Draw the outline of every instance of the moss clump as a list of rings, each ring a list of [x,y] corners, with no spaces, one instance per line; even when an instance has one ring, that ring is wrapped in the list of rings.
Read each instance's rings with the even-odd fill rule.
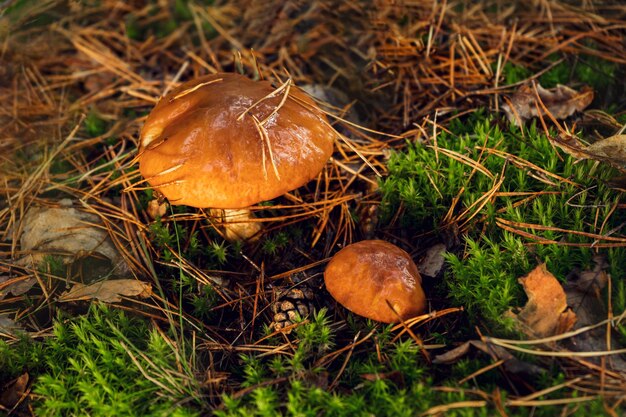
[[[601,234],[601,230],[612,230],[624,221],[624,214],[613,210],[623,200],[622,194],[609,188],[606,181],[615,173],[611,168],[588,161],[578,162],[554,149],[546,136],[533,125],[522,132],[514,126],[505,126],[496,120],[476,114],[464,123],[456,122],[449,127],[453,134],[443,133],[437,137],[437,147],[409,142],[405,151],[393,154],[389,162],[389,176],[381,182],[383,221],[389,222],[397,211],[402,210],[396,226],[413,234],[445,227],[443,221],[451,206],[464,232],[464,254],[448,256],[450,268],[445,280],[449,296],[454,304],[464,306],[475,321],[486,320],[495,332],[511,330],[511,323],[501,316],[510,307],[523,304],[524,298],[517,279],[542,261],[561,280],[574,268],[589,268],[593,252],[588,246],[595,240],[578,233]],[[603,249],[612,266],[610,271],[614,277],[624,277],[624,268],[613,260],[622,259],[625,254],[622,248]],[[485,196],[497,188],[497,192],[483,204],[478,204]],[[554,242],[554,244],[536,244],[539,242]]]
[[[125,315],[122,311],[109,309],[103,306],[93,305],[86,316],[68,320],[58,319],[55,323],[52,336],[39,343],[26,338],[20,340],[18,346],[11,346],[0,340],[0,378],[5,381],[26,370],[36,379],[32,388],[35,395],[33,405],[34,413],[39,416],[59,416],[63,415],[84,416],[128,416],[132,415],[153,416],[175,415],[180,416],[200,415],[198,384],[193,375],[193,365],[184,343],[175,344],[161,333],[153,329],[145,321]],[[187,404],[184,408],[179,402]]]
[[[582,84],[588,85],[598,92],[604,92],[608,86],[615,84],[618,67],[616,63],[599,58],[595,56],[587,55],[580,55],[575,57],[567,57],[561,62],[542,75],[539,79],[540,83],[546,88],[554,87],[559,84],[569,85]],[[551,59],[557,60],[556,55]]]
[[[372,329],[372,338],[353,351],[343,371],[342,360],[321,361],[338,338],[323,310],[308,322],[297,328],[293,355],[259,356],[245,355],[240,358],[240,385],[251,390],[239,392],[244,395],[223,395],[223,405],[213,413],[219,417],[252,416],[346,416],[417,416],[435,407],[441,407],[446,416],[473,417],[499,415],[496,406],[488,403],[481,407],[457,406],[462,401],[479,401],[485,399],[472,392],[473,382],[460,385],[450,378],[450,370],[446,365],[444,381],[436,381],[437,370],[430,367],[423,358],[419,347],[411,340],[391,342],[391,326]],[[545,417],[563,414],[579,416],[604,414],[602,400],[587,403],[558,406],[542,406],[533,410],[533,415]],[[487,392],[507,384],[497,373],[479,376],[481,389]],[[470,362],[464,360],[453,366],[466,376],[468,369],[479,370],[488,364],[475,359]],[[521,407],[505,407],[508,416],[528,416],[529,409]],[[508,397],[502,392],[501,401],[504,405]]]

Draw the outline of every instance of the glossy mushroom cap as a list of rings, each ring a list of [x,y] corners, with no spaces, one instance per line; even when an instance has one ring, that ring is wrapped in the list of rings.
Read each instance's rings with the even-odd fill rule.
[[[328,264],[324,274],[326,287],[335,300],[354,313],[380,322],[391,323],[400,321],[399,317],[404,320],[416,316],[425,310],[426,298],[421,286],[421,277],[415,264],[407,252],[388,242],[380,240],[365,240],[347,246],[338,252]],[[387,300],[392,306],[396,313],[389,307]]]
[[[245,207],[274,198],[301,186],[316,176],[332,154],[335,133],[313,100],[295,86],[290,86],[288,97],[283,101],[287,89],[277,92],[274,97],[267,97],[277,90],[267,81],[253,81],[243,75],[222,73],[207,76],[185,83],[162,98],[147,118],[140,135],[140,172],[150,185],[167,197],[172,204],[228,209]]]

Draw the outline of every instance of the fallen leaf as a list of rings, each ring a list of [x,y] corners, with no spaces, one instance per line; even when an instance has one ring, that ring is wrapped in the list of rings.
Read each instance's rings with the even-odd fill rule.
[[[590,87],[585,87],[579,92],[562,84],[554,88],[548,89],[543,88],[540,84],[536,84],[536,91],[532,84],[524,84],[518,89],[502,107],[510,121],[519,126],[523,125],[525,121],[533,117],[542,116],[546,115],[545,107],[551,115],[557,119],[564,119],[572,115],[577,111],[581,111],[587,107],[593,101],[594,95],[593,91]],[[537,97],[543,104],[543,106],[538,102]]]
[[[472,347],[482,352],[491,356],[494,361],[500,360],[504,360],[503,366],[506,371],[517,374],[534,375],[542,373],[543,369],[537,365],[522,361],[514,356],[504,348],[478,340],[470,340],[442,354],[435,356],[432,362],[435,364],[452,364],[457,362],[469,353]]]
[[[520,329],[530,337],[539,338],[560,334],[569,330],[573,327],[576,321],[576,314],[568,308],[566,296],[561,284],[546,268],[545,264],[540,264],[526,276],[519,279],[528,297],[528,301],[524,308],[517,314],[511,312],[507,313],[518,321]]]
[[[570,155],[578,159],[591,159],[607,163],[623,171],[626,167],[626,135],[617,135],[602,139],[586,147],[575,135],[567,135],[567,137],[562,136],[551,138],[551,142]]]
[[[230,210],[214,209],[209,209],[210,214],[223,233],[224,238],[229,242],[244,241],[253,241],[259,238],[259,233],[263,228],[262,223],[251,220],[256,217],[246,209],[234,209]]]
[[[394,383],[398,386],[404,386],[404,378],[402,373],[397,370],[392,371],[380,373],[371,373],[361,374],[360,377],[368,381],[389,380]]]
[[[360,202],[357,207],[356,213],[358,220],[358,224],[361,232],[366,239],[372,239],[374,238],[379,219],[379,204],[372,204],[368,202]]]
[[[7,334],[14,334],[18,330],[22,330],[20,326],[16,324],[14,320],[9,317],[8,313],[2,313],[0,316],[0,334],[4,333]]]
[[[588,155],[588,159],[602,160],[622,169],[626,167],[626,135],[616,135],[596,142],[587,147],[585,150]]]
[[[601,293],[608,281],[608,275],[606,271],[608,264],[604,256],[600,255],[593,256],[594,266],[592,270],[578,271],[574,270],[569,274],[568,281],[564,286],[566,296],[568,305],[573,309],[577,316],[577,322],[575,328],[583,327],[594,324],[606,318],[606,310],[603,302]]]
[[[586,152],[587,145],[582,142],[577,136],[567,133],[554,136],[548,136],[551,143],[562,150],[569,155],[575,158],[580,159],[590,159],[590,154]]]
[[[572,271],[564,288],[568,303],[574,311],[578,319],[573,330],[593,325],[607,318],[608,314],[603,298],[602,291],[608,282],[609,276],[606,271],[608,264],[605,258],[597,254],[593,259],[595,265],[591,270],[579,271]],[[613,350],[624,348],[618,343],[618,339],[613,333],[613,329],[608,326],[600,326],[574,336],[567,340],[567,347],[571,350],[577,352],[588,352]],[[616,354],[606,357],[605,365],[609,369],[626,375],[626,361]],[[585,359],[592,363],[600,364],[600,358],[589,357]],[[610,346],[606,344],[610,339]]]
[[[445,260],[444,255],[447,250],[446,244],[440,243],[432,246],[428,249],[424,257],[419,264],[418,267],[421,275],[424,275],[430,277],[436,277],[439,273],[443,267]]]
[[[308,386],[325,390],[329,387],[329,374],[327,371],[323,371],[317,372],[312,370],[303,371],[300,375],[300,380]]]
[[[152,293],[150,284],[133,279],[117,279],[115,280],[106,280],[88,285],[84,285],[79,283],[74,285],[72,289],[60,296],[59,301],[65,302],[94,299],[109,303],[118,302],[122,301],[122,295],[127,297],[136,296],[140,298],[150,297]]]
[[[59,200],[59,207],[34,207],[28,210],[22,221],[22,232],[20,238],[21,251],[28,254],[18,262],[24,266],[35,267],[42,265],[46,255],[52,254],[63,257],[64,263],[70,264],[79,259],[94,255],[108,259],[111,265],[108,272],[115,275],[123,275],[129,272],[129,266],[114,245],[105,228],[101,226],[100,218],[96,215],[75,209],[70,199]]]
[[[306,84],[301,86],[300,88],[316,99],[322,102],[330,105],[336,109],[343,110],[342,118],[347,120],[355,124],[362,125],[362,121],[363,115],[359,114],[358,110],[353,106],[355,102],[342,90],[322,84]]]
[[[8,409],[13,409],[21,401],[25,394],[27,390],[29,379],[29,373],[24,373],[14,380],[5,385],[4,389],[0,394],[0,405]]]
[[[83,84],[88,92],[100,92],[115,82],[115,76],[112,72],[106,71],[102,71],[100,65],[94,60],[84,53],[80,51],[78,53],[68,56],[65,61],[68,70],[69,70],[75,74],[73,75],[82,80]]]
[[[452,364],[457,362],[463,357],[468,354],[470,348],[474,342],[480,342],[478,341],[468,341],[442,354],[435,356],[432,361],[435,364]]]
[[[7,295],[12,294],[15,296],[18,296],[28,292],[37,281],[34,277],[26,275],[16,277],[12,277],[8,275],[0,275],[0,300],[4,299]]]

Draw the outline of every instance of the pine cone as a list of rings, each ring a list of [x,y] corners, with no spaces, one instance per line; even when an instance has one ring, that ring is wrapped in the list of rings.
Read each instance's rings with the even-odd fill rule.
[[[295,323],[297,316],[303,319],[314,312],[314,307],[313,302],[315,298],[314,292],[308,287],[303,287],[299,288],[293,288],[288,290],[276,288],[274,290],[276,300],[271,307],[274,314],[272,326],[275,330],[279,331]],[[290,333],[291,329],[285,331],[285,333]]]

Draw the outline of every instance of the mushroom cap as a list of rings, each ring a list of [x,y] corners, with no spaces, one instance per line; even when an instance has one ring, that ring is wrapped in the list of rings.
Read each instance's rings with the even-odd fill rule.
[[[197,207],[228,208],[242,208],[274,198],[303,185],[318,174],[332,154],[335,132],[312,99],[295,86],[290,86],[288,97],[282,102],[286,89],[268,98],[276,90],[269,81],[254,81],[242,75],[230,73],[220,73],[202,77],[183,84],[161,98],[146,120],[140,135],[140,172],[150,185],[167,197],[171,204],[182,204]]]
[[[354,313],[378,321],[388,323],[398,322],[400,316],[403,320],[416,316],[425,310],[426,298],[421,286],[421,277],[417,267],[407,252],[388,242],[380,240],[365,240],[346,246],[335,255],[328,264],[324,274],[326,287],[335,300]],[[392,305],[396,313],[388,306],[387,301]]]

